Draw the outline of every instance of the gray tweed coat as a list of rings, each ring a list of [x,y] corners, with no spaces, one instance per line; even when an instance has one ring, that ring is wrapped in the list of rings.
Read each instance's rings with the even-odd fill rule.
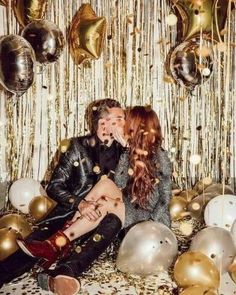
[[[129,178],[128,172],[129,166],[129,154],[127,150],[121,155],[116,171],[114,180],[118,187],[123,190],[123,199],[125,206],[125,223],[124,228],[128,227],[138,222],[146,220],[151,220],[159,222],[164,224],[169,227],[171,223],[169,211],[169,204],[171,196],[171,177],[172,173],[171,164],[166,151],[161,148],[159,148],[156,154],[153,159],[159,168],[156,173],[156,178],[159,179],[159,183],[155,184],[154,188],[154,192],[150,196],[146,209],[138,207],[135,203],[131,203],[131,196],[127,193],[125,189]]]

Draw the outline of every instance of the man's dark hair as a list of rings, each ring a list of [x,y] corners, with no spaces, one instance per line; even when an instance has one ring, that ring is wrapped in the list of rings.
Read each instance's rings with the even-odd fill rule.
[[[98,123],[99,119],[103,117],[104,115],[108,113],[108,108],[112,108],[116,107],[121,108],[121,107],[120,103],[116,100],[109,98],[104,98],[106,99],[102,99],[91,102],[87,108],[85,114],[86,121],[87,121],[90,132],[92,134],[96,133],[98,127]]]

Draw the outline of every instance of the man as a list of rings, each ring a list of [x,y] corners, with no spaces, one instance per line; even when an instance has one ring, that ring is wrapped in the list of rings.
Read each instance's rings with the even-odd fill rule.
[[[112,178],[122,150],[122,146],[116,141],[110,131],[112,125],[121,130],[124,125],[124,113],[117,101],[110,99],[97,100],[89,106],[87,110],[87,117],[91,133],[91,135],[79,137],[71,139],[70,145],[67,151],[61,155],[60,160],[54,171],[47,189],[47,194],[59,204],[56,207],[39,226],[39,229],[34,232],[27,240],[29,242],[33,240],[45,240],[64,226],[67,221],[70,220],[78,209],[81,215],[89,220],[96,220],[99,216],[99,211],[96,205],[92,202],[85,201],[84,198],[98,180],[104,177]],[[0,264],[0,268],[1,278],[0,285],[7,282],[31,269],[33,265],[37,262],[36,258],[28,256],[24,252],[19,250],[2,262]],[[108,241],[103,241],[103,249],[98,250],[103,252],[106,245],[108,245],[120,229],[120,224],[115,216],[108,214],[102,221],[97,230],[106,236],[106,231],[110,230],[107,236]],[[56,245],[55,241],[47,241]]]

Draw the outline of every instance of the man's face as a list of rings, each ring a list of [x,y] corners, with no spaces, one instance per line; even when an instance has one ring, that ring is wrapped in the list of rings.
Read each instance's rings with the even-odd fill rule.
[[[124,112],[121,108],[117,107],[112,107],[114,108],[108,108],[108,112],[104,114],[102,118],[98,120],[98,127],[97,134],[100,139],[102,141],[107,143],[108,145],[112,143],[113,139],[113,130],[114,128],[118,129],[123,135],[123,131],[125,122],[125,116]]]

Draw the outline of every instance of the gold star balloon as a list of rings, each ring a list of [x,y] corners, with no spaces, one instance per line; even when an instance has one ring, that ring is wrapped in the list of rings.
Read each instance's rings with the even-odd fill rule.
[[[106,19],[103,17],[97,17],[90,4],[83,4],[78,11],[73,19],[69,35],[69,41],[71,54],[76,64],[81,64],[85,60],[90,58],[93,59],[98,59],[100,56],[102,51],[106,30]]]
[[[13,3],[13,7],[16,18],[20,25],[24,27],[31,22],[35,20],[39,20],[43,19],[46,11],[47,1],[48,0],[15,0]],[[2,1],[5,2],[7,1]]]
[[[225,0],[172,0],[173,4],[173,8],[175,8],[179,18],[178,21],[178,39],[182,41],[184,40],[188,40],[202,32],[210,37],[213,35],[213,39],[217,41],[221,40],[220,33],[224,28],[227,17],[229,1]]]

